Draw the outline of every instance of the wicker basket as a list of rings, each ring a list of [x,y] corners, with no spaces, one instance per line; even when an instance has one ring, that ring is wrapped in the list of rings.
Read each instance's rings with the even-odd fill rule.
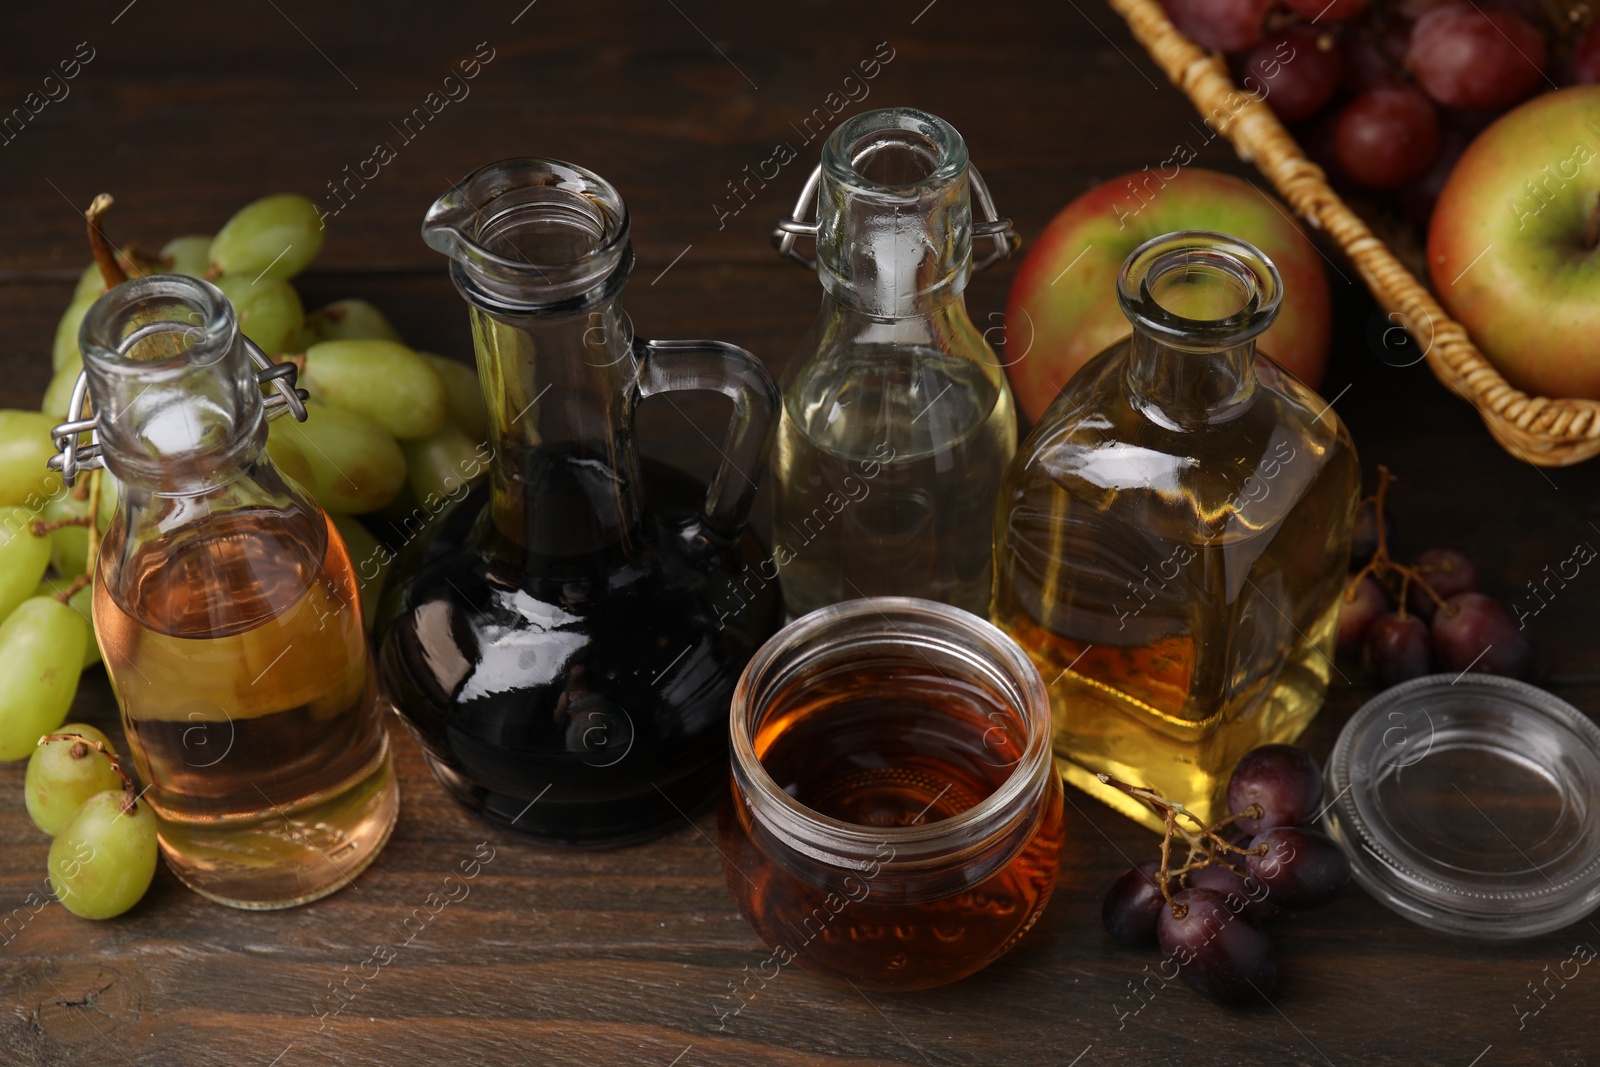
[[[1233,145],[1241,158],[1255,164],[1306,223],[1329,234],[1357,268],[1379,305],[1399,320],[1422,348],[1433,372],[1444,384],[1475,405],[1494,437],[1512,454],[1532,464],[1554,467],[1577,463],[1600,453],[1600,401],[1532,397],[1512,387],[1475,347],[1463,327],[1446,314],[1429,291],[1329,186],[1321,169],[1309,161],[1267,105],[1235,87],[1222,57],[1209,53],[1180,33],[1169,20],[1158,0],[1107,0],[1168,77]]]

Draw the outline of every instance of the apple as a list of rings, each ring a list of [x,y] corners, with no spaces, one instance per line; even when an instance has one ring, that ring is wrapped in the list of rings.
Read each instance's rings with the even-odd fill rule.
[[[1144,241],[1172,231],[1206,229],[1241,238],[1261,249],[1278,267],[1285,287],[1279,320],[1262,336],[1259,347],[1312,387],[1319,385],[1328,350],[1332,302],[1319,253],[1297,226],[1287,208],[1243,180],[1217,172],[1189,167],[1175,169],[1172,178],[1151,168],[1117,177],[1079,196],[1051,221],[1022,263],[1010,291],[1005,318],[1007,371],[1021,411],[1035,423],[1070,377],[1091,358],[1132,333],[1116,299],[1116,281],[1125,258]]]
[[[1600,399],[1600,106],[1600,86],[1584,85],[1540,95],[1502,116],[1471,141],[1441,192],[1429,225],[1427,253],[1433,289],[1446,310],[1465,327],[1480,350],[1514,387],[1539,397]]]

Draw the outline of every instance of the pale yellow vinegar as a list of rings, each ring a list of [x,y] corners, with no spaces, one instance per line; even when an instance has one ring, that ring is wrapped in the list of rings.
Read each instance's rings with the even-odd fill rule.
[[[118,699],[132,756],[160,824],[161,846],[171,868],[192,888],[219,901],[246,908],[282,908],[338,890],[378,854],[399,808],[386,735],[377,704],[354,582],[343,543],[329,524],[323,559],[310,562],[288,546],[306,541],[283,527],[280,515],[263,510],[244,510],[205,522],[203,537],[170,536],[125,563],[133,603],[124,605],[96,582],[95,617],[99,639]]]

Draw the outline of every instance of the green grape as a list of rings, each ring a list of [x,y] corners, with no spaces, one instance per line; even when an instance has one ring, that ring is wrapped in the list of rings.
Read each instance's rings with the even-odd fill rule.
[[[476,442],[487,442],[490,436],[487,409],[475,370],[467,365],[440,355],[419,352],[436,370],[444,381],[449,397],[449,418]]]
[[[88,525],[68,525],[50,532],[50,564],[57,574],[69,579],[86,573],[89,533]],[[47,502],[37,517],[48,522],[86,518],[89,513],[91,484],[85,477],[70,491],[61,492]],[[116,480],[104,470],[90,476],[98,479],[101,485],[98,514],[98,526],[102,534],[108,529],[116,508],[118,490]]]
[[[268,449],[272,459],[285,474],[306,488],[323,508],[333,513],[358,514],[381,508],[390,501],[406,482],[405,458],[396,440],[383,428],[360,414],[313,401],[308,403],[309,419],[302,424],[286,417],[269,423]]]
[[[416,499],[433,510],[443,498],[459,499],[465,487],[487,473],[488,446],[479,447],[459,427],[447,422],[438,432],[426,438],[400,443],[407,461],[408,483]]]
[[[72,525],[59,528],[50,533],[51,547],[50,562],[56,573],[69,578],[85,573],[89,540],[88,525]],[[87,492],[80,498],[79,491],[89,488],[87,482],[81,479],[76,487],[51,499],[40,512],[40,518],[48,522],[82,519],[88,517],[90,502]],[[99,526],[102,533],[107,529],[116,504],[116,482],[107,474],[103,472],[97,476],[101,479]]]
[[[93,625],[93,584],[85,584],[68,600],[68,605],[79,614],[88,629],[88,634],[81,669],[85,670],[101,662],[101,655]],[[47,573],[33,592],[34,597],[56,597],[67,590],[71,584],[69,580]]]
[[[0,625],[0,721],[0,762],[28,757],[38,738],[63,723],[76,689],[89,630],[80,615],[69,606],[49,597],[34,597],[22,602]]]
[[[345,544],[353,577],[359,591],[363,621],[369,631],[388,575],[389,564],[394,557],[359,520],[347,515],[332,515],[332,520]]]
[[[378,308],[366,301],[358,299],[346,299],[331,303],[307,315],[295,350],[304,352],[315,344],[331,340],[377,339],[401,343],[402,337]]]
[[[87,525],[69,525],[53,530],[50,534],[50,564],[57,574],[69,577],[80,575],[86,572],[89,541],[89,531]],[[82,519],[88,517],[88,500],[77,500],[71,491],[52,499],[40,513],[40,518],[48,522]]]
[[[399,440],[421,438],[436,432],[448,419],[451,398],[443,380],[427,360],[405,346],[391,341],[365,339],[321,342],[307,350],[300,382],[315,398],[334,406],[364,415]]]
[[[216,235],[209,249],[209,262],[224,274],[238,274],[253,279],[260,275],[281,280],[294,277],[314,260],[323,245],[324,229],[316,207],[310,200],[297,194],[276,194],[252,201],[230,218]]]
[[[101,295],[105,290],[102,272],[96,262],[91,262],[81,274],[76,286],[72,303],[86,302],[91,303]]]
[[[0,413],[0,506],[18,504],[37,509],[62,489],[60,475],[46,469],[46,462],[56,451],[49,432],[59,420],[38,411],[3,409]]]
[[[29,757],[25,777],[25,805],[36,826],[47,835],[55,836],[68,824],[86,800],[103,791],[121,791],[125,783],[106,755],[90,745],[73,740],[60,739],[38,744]],[[89,741],[99,742],[115,755],[115,747],[101,731],[89,725],[75,723],[65,725],[53,733],[75,734]]]
[[[86,919],[109,919],[129,910],[142,898],[152,881],[158,858],[157,820],[148,801],[133,801],[131,811],[124,812],[125,794],[122,788],[98,792],[85,801],[53,841],[48,856],[48,874],[52,890],[67,910]]]
[[[204,278],[210,265],[210,249],[214,238],[208,235],[187,235],[175,238],[166,243],[160,251],[161,268],[166,272],[180,274],[196,278]]]
[[[235,274],[219,276],[214,282],[234,306],[242,331],[268,355],[277,355],[287,351],[300,330],[304,319],[303,306],[293,286],[280,278],[263,277],[258,280],[249,275]]]
[[[81,351],[79,345],[79,333],[84,316],[98,297],[77,299],[67,308],[58,324],[53,343],[52,358],[52,368],[57,371],[65,364],[75,359],[81,363]]]
[[[68,362],[57,368],[47,388],[39,411],[50,416],[56,421],[66,421],[68,417],[67,411],[70,404],[71,397],[82,369],[81,358],[75,353]]]
[[[45,572],[51,555],[51,538],[34,536],[31,524],[39,517],[33,512],[21,506],[0,507],[0,620],[7,618],[19,605],[29,598]]]

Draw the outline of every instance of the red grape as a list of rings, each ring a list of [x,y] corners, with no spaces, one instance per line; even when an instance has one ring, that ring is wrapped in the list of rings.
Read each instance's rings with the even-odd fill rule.
[[[1341,595],[1339,611],[1337,645],[1338,651],[1347,653],[1359,650],[1374,620],[1389,608],[1388,600],[1381,585],[1368,574],[1356,585],[1353,598],[1347,592]]]
[[[1430,548],[1419,555],[1414,566],[1442,600],[1448,599],[1456,594],[1478,590],[1478,570],[1467,553],[1452,548]],[[1407,593],[1407,610],[1426,620],[1433,619],[1438,603],[1413,582]]]
[[[1407,21],[1416,19],[1428,11],[1454,0],[1398,0],[1394,7],[1394,12]]]
[[[1165,900],[1159,888],[1160,865],[1158,861],[1150,861],[1126,872],[1110,886],[1103,901],[1102,918],[1105,927],[1112,937],[1121,944],[1136,947],[1156,944],[1156,926],[1160,911],[1165,907]]]
[[[1277,827],[1300,825],[1315,816],[1321,804],[1324,790],[1321,771],[1316,762],[1305,750],[1287,744],[1269,744],[1252,750],[1239,760],[1234,769],[1227,791],[1227,802],[1230,813],[1236,815],[1254,804],[1260,805],[1264,812],[1259,818],[1239,817],[1234,822],[1244,832],[1250,834]]]
[[[1395,188],[1423,175],[1434,159],[1440,138],[1435,108],[1426,96],[1407,85],[1375,88],[1356,97],[1341,113],[1335,133],[1335,146],[1340,167],[1353,180],[1374,188]]]
[[[1368,500],[1360,503],[1356,513],[1352,532],[1351,561],[1352,569],[1357,569],[1371,560],[1377,549],[1379,537],[1378,511],[1375,502]],[[1385,543],[1392,543],[1395,535],[1395,522],[1389,514],[1385,513],[1382,520]]]
[[[1333,22],[1348,20],[1363,11],[1368,5],[1368,0],[1284,0],[1285,6],[1308,21],[1315,23]]]
[[[1332,35],[1301,25],[1295,25],[1270,35],[1246,54],[1241,63],[1241,85],[1248,91],[1264,99],[1283,122],[1294,122],[1312,116],[1325,105],[1339,87],[1342,70],[1341,54]]]
[[[1374,88],[1403,84],[1404,78],[1398,66],[1388,58],[1378,45],[1364,37],[1347,37],[1343,43],[1342,88],[1355,96]]]
[[[1442,668],[1446,671],[1483,673],[1517,678],[1525,676],[1533,666],[1534,650],[1525,630],[1519,627],[1511,612],[1498,600],[1478,592],[1462,592],[1448,598],[1446,605],[1435,614],[1432,629],[1432,646]]]
[[[1532,94],[1543,80],[1547,54],[1543,37],[1535,27],[1515,13],[1501,9],[1483,9],[1468,1],[1437,7],[1422,14],[1413,27],[1407,64],[1427,94],[1444,106],[1469,109],[1506,108]]]
[[[1572,57],[1572,74],[1574,84],[1591,84],[1600,82],[1600,21],[1590,25],[1577,44]]]
[[[1373,621],[1367,635],[1366,649],[1372,666],[1387,687],[1430,673],[1431,667],[1429,630],[1427,624],[1413,615],[1401,617],[1392,612],[1385,612]]]
[[[1409,51],[1410,39],[1414,23],[1410,17],[1392,17],[1386,21],[1378,37],[1378,42],[1384,56],[1392,63],[1403,68]]]
[[[1260,921],[1268,921],[1282,914],[1284,910],[1269,901],[1270,891],[1252,874],[1245,880],[1218,862],[1191,871],[1185,876],[1189,887],[1213,890],[1223,895],[1231,911],[1237,914],[1242,912]],[[1230,853],[1227,859],[1236,866],[1244,868],[1247,862],[1245,857]],[[1248,847],[1247,842],[1240,847]]]
[[[1157,926],[1158,941],[1163,951],[1176,963],[1185,982],[1197,993],[1221,1004],[1238,1005],[1251,1003],[1274,992],[1277,978],[1270,937],[1250,919],[1230,911],[1225,896],[1211,889],[1188,888],[1175,895],[1174,902],[1183,906],[1183,918],[1174,918],[1172,907],[1162,909]]]
[[[1245,50],[1258,43],[1262,36],[1265,13],[1272,7],[1272,0],[1162,0],[1167,13],[1178,30],[1193,41],[1211,50],[1231,53]]]
[[[1253,846],[1267,845],[1266,854],[1250,856],[1248,868],[1270,892],[1266,899],[1281,907],[1298,911],[1322,907],[1337,897],[1350,882],[1350,867],[1348,858],[1336,842],[1326,834],[1308,828],[1283,826],[1265,831],[1252,840]]]
[[[1446,124],[1441,127],[1439,148],[1432,164],[1424,174],[1410,185],[1400,190],[1401,206],[1421,230],[1425,231],[1431,220],[1433,209],[1446,182],[1471,139],[1469,135]]]

